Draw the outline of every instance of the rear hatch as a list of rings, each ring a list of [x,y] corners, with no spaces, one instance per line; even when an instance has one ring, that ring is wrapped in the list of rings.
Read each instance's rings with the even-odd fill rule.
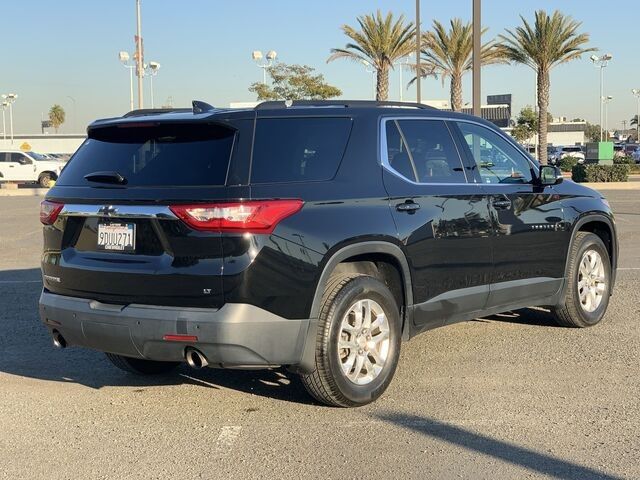
[[[214,202],[228,198],[227,180],[230,162],[239,133],[235,125],[216,122],[140,122],[117,122],[90,129],[89,137],[66,166],[43,206],[41,219],[45,225],[42,265],[45,288],[54,293],[92,299],[107,303],[125,304],[134,303],[174,306],[219,307],[223,302],[222,274],[223,260],[221,232],[194,228],[180,219],[169,206],[208,201]]]

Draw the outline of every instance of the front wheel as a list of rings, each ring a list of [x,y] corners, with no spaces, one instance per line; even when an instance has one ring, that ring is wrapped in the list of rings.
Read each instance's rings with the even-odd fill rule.
[[[315,357],[316,368],[312,373],[302,376],[302,381],[309,393],[320,402],[332,406],[351,407],[365,405],[380,397],[392,380],[399,359],[401,332],[400,314],[396,300],[386,285],[371,276],[361,275],[349,275],[331,278],[325,290],[319,317]]]
[[[597,235],[587,232],[578,232],[569,251],[569,263],[565,293],[564,305],[552,309],[556,320],[561,326],[574,327],[587,327],[595,325],[601,321],[605,314],[609,301],[611,285],[611,264],[608,252],[602,240]]]
[[[117,354],[105,353],[105,354],[112,364],[124,371],[138,375],[153,375],[166,373],[171,371],[177,367],[181,362],[169,362],[155,361],[135,358],[118,355]]]
[[[48,173],[45,173],[41,174],[38,180],[39,185],[44,188],[48,188],[52,186],[53,179],[52,175]]]

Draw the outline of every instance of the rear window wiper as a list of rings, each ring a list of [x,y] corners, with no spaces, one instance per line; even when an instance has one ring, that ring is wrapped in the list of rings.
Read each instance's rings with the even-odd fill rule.
[[[84,176],[84,179],[94,182],[115,184],[124,185],[128,182],[125,177],[119,173],[115,171],[96,171],[88,174]]]

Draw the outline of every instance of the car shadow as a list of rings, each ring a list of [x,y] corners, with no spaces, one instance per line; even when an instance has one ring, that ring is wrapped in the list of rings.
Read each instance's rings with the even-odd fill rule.
[[[215,390],[230,389],[284,401],[309,404],[313,403],[304,388],[298,376],[284,369],[248,370],[228,370],[207,368],[199,370],[190,369],[186,364],[167,374],[147,376],[138,376],[121,371],[111,364],[102,353],[88,349],[71,347],[61,350],[54,347],[47,329],[42,325],[38,313],[38,300],[42,287],[40,269],[0,270],[0,372],[13,375],[42,380],[66,383],[76,383],[95,389],[110,386],[139,388],[144,387],[189,384],[211,389],[213,395]]]
[[[503,461],[519,466],[549,477],[564,480],[617,480],[622,478],[588,467],[544,453],[526,448],[454,425],[430,418],[407,414],[386,412],[371,415],[374,418],[416,432],[422,435],[470,450]]]

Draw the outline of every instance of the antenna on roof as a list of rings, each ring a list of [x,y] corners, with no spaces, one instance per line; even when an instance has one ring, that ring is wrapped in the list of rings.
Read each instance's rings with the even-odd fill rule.
[[[197,114],[215,110],[215,107],[205,102],[197,100],[192,100],[193,114]]]

